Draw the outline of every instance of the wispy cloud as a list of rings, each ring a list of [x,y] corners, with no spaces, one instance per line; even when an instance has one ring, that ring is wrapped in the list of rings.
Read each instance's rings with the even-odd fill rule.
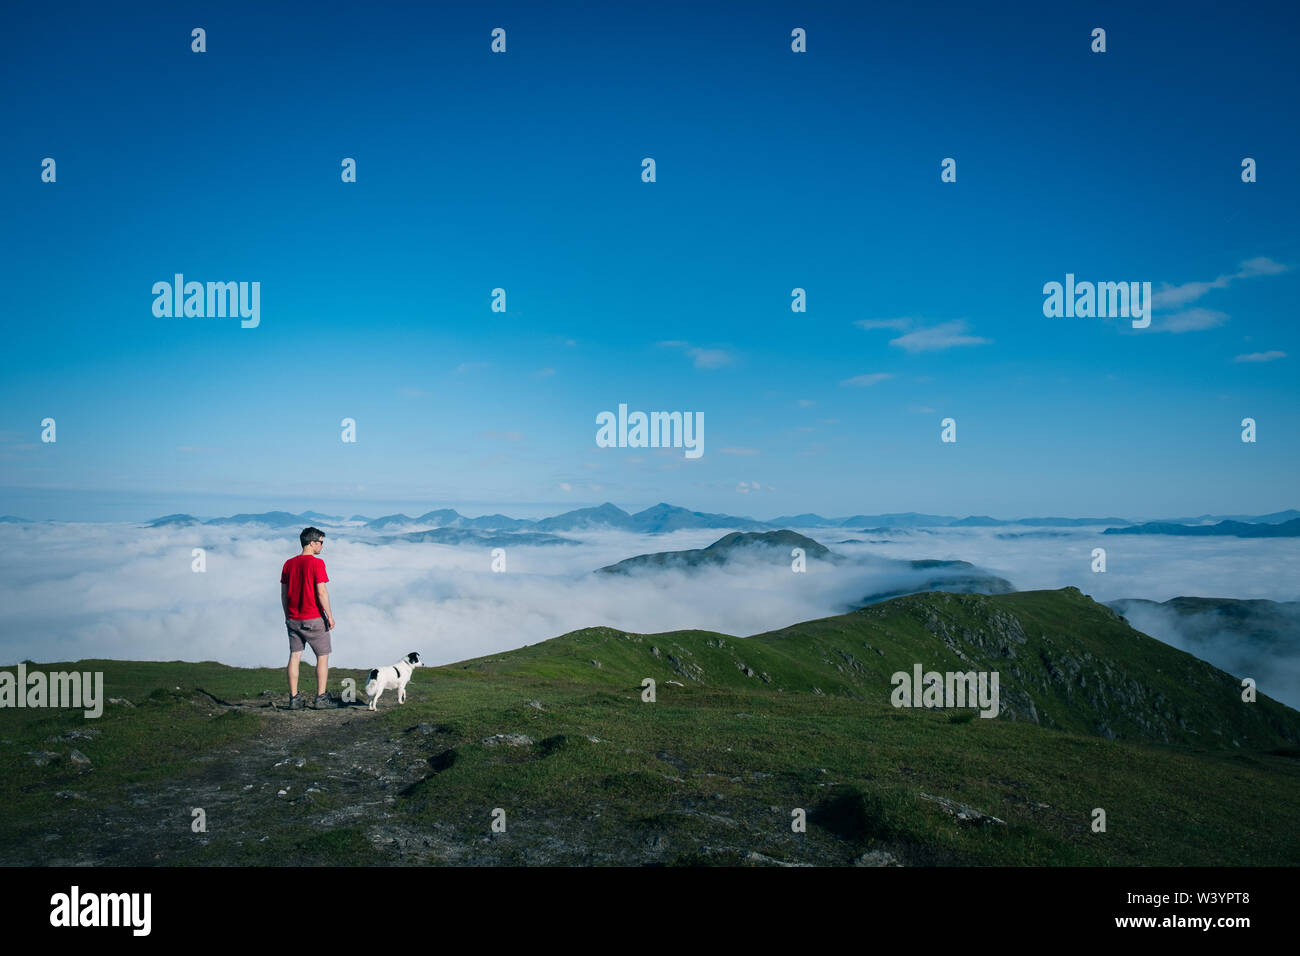
[[[870,373],[843,380],[839,383],[841,386],[860,387],[865,387],[874,385],[893,378],[893,375],[889,373]]]
[[[696,368],[717,368],[730,364],[733,360],[733,356],[724,350],[695,348],[689,350],[688,354],[692,357]]]
[[[454,373],[461,374],[468,372],[481,370],[490,367],[490,363],[486,362],[469,362],[462,363],[455,368]]]
[[[1256,257],[1239,264],[1238,272],[1221,275],[1210,281],[1193,281],[1177,285],[1164,284],[1162,288],[1153,293],[1152,300],[1154,309],[1179,308],[1197,300],[1212,290],[1226,288],[1235,280],[1280,274],[1290,270],[1291,266],[1279,263],[1267,257]]]
[[[866,330],[885,329],[902,330],[910,327],[914,320],[910,318],[896,318],[888,319],[858,320],[854,322],[855,326]]]
[[[1200,307],[1197,307],[1157,318],[1151,324],[1151,331],[1179,334],[1194,331],[1200,331],[1220,326],[1228,322],[1229,316],[1225,313]]]
[[[726,447],[721,449],[722,454],[745,456],[757,455],[759,453],[758,449],[746,447]]]
[[[403,387],[399,389],[399,396],[406,398],[415,398],[428,397],[429,393],[425,390],[413,387]]]
[[[731,364],[734,360],[734,355],[724,349],[691,347],[689,342],[684,340],[666,340],[655,343],[661,347],[665,347],[683,349],[693,361],[694,367],[701,369],[711,369],[718,368]]]
[[[967,324],[965,320],[953,320],[939,325],[915,330],[897,338],[890,340],[890,344],[902,348],[911,353],[943,350],[956,347],[990,344],[993,340],[977,336],[966,334]]]
[[[483,438],[504,440],[513,442],[517,442],[523,439],[522,433],[517,431],[485,431],[478,433],[478,436]]]
[[[1286,357],[1288,353],[1278,350],[1269,350],[1271,351],[1241,354],[1236,356],[1233,362],[1261,363],[1274,361]]]
[[[911,353],[943,350],[956,347],[989,344],[993,340],[968,334],[966,320],[955,320],[928,327],[917,327],[920,320],[910,317],[858,320],[854,322],[854,326],[867,330],[888,329],[898,331],[913,329],[889,342]]]

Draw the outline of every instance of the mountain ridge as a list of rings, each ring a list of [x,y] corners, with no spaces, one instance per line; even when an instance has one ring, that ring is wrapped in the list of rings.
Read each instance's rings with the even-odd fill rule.
[[[723,529],[746,531],[778,530],[791,527],[815,528],[823,527],[861,530],[990,527],[1074,527],[1107,526],[1107,533],[1128,533],[1114,528],[1143,527],[1150,525],[1185,525],[1193,528],[1206,526],[1204,522],[1215,518],[1253,525],[1279,525],[1300,520],[1300,512],[1294,509],[1257,516],[1203,516],[1197,519],[1176,519],[1141,523],[1118,517],[1099,518],[1035,517],[1000,519],[982,515],[959,517],[911,512],[829,518],[813,513],[777,517],[766,521],[748,517],[695,511],[662,502],[632,514],[607,501],[597,506],[581,508],[538,519],[513,518],[502,513],[469,517],[449,508],[435,509],[415,517],[399,513],[372,519],[357,514],[346,520],[379,530],[393,525],[429,523],[435,526],[495,531],[518,530],[553,531],[603,527],[654,534],[686,529]],[[300,520],[342,522],[342,518],[310,511],[294,514],[282,510],[203,519],[187,514],[173,514],[145,521],[146,526],[198,523],[215,525],[249,523],[283,527]],[[6,516],[17,523],[28,520]]]

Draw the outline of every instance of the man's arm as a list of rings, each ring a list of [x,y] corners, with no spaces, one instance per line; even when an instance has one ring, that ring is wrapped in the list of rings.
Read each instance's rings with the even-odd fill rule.
[[[285,618],[287,619],[289,614],[288,587],[287,582],[282,582],[281,590],[282,604]]]
[[[329,627],[331,629],[335,626],[335,622],[331,612],[329,598],[326,586],[324,582],[318,582],[316,586],[317,590],[317,599],[318,607],[323,611]]]

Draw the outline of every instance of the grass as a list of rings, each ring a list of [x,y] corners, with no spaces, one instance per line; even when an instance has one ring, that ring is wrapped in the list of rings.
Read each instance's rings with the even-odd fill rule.
[[[974,712],[892,708],[887,674],[918,660],[941,671],[960,664],[917,620],[913,598],[898,599],[893,616],[858,612],[747,640],[698,630],[641,636],[598,627],[505,654],[416,671],[407,704],[367,718],[377,734],[397,736],[423,721],[438,730],[415,747],[430,769],[397,797],[382,828],[365,822],[322,828],[316,821],[338,806],[334,794],[316,794],[301,825],[217,836],[176,860],[189,863],[369,862],[380,831],[421,833],[449,851],[493,841],[509,862],[532,863],[539,848],[581,848],[581,862],[659,862],[682,865],[745,862],[750,851],[781,860],[812,858],[846,864],[870,849],[883,849],[912,863],[972,865],[1293,865],[1300,857],[1300,762],[1295,753],[1295,713],[1268,700],[1257,710],[1215,696],[1227,675],[1105,619],[1084,616],[1069,592],[1039,592],[996,599],[1026,624],[1025,669],[1037,651],[1067,648],[1142,679],[1195,731],[1164,742],[1126,734],[1115,740],[1082,731],[1097,720],[1085,690],[1027,684],[1052,726],[1007,719],[973,719]],[[201,690],[226,700],[254,698],[266,688],[283,698],[284,671],[230,668],[214,663],[90,661],[77,669],[105,671],[106,695],[132,699],[135,708],[108,705],[99,721],[84,720],[79,711],[5,710],[0,755],[0,838],[28,845],[78,807],[52,795],[73,787],[93,804],[119,800],[129,786],[169,784],[208,751],[238,746],[261,732],[262,716],[252,713],[213,715]],[[92,757],[94,771],[79,775],[63,761],[36,768],[26,751],[74,747]],[[922,793],[946,797],[1005,820],[1005,826],[962,825]],[[956,626],[979,627],[978,609],[947,604]],[[533,746],[485,745],[494,734],[527,734]],[[52,745],[46,738],[91,727],[100,735]],[[656,702],[641,700],[645,677],[656,680]],[[1106,833],[1090,827],[1096,807],[1106,810]],[[505,811],[506,833],[489,831],[496,809]],[[331,672],[332,688],[346,675],[364,683],[364,672]],[[806,813],[806,833],[790,828],[796,810]]]

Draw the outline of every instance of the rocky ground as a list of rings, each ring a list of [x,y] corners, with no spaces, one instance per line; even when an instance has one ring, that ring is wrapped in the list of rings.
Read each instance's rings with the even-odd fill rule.
[[[776,806],[723,805],[721,798],[696,806],[689,800],[668,815],[699,826],[690,838],[672,824],[648,831],[603,818],[598,800],[576,815],[571,807],[536,808],[504,833],[491,833],[489,819],[454,819],[432,823],[411,809],[424,810],[421,784],[454,764],[458,742],[448,726],[421,722],[395,732],[360,702],[330,710],[287,710],[282,695],[267,691],[258,699],[225,701],[206,694],[194,702],[214,715],[233,710],[259,718],[261,730],[233,746],[214,748],[161,785],[127,786],[117,800],[97,800],[76,788],[95,768],[66,759],[78,778],[52,794],[57,806],[57,823],[25,845],[0,850],[0,865],[94,866],[257,863],[290,865],[301,862],[292,854],[276,860],[271,844],[291,832],[362,831],[367,845],[351,842],[338,847],[337,865],[661,865],[673,863],[713,863],[782,866],[835,865],[896,866],[910,855],[906,846],[847,855],[841,842],[818,831],[796,840],[779,857],[752,850],[782,826],[788,811]],[[525,760],[545,753],[546,743],[518,734],[499,734],[478,743],[500,749],[506,760]],[[719,775],[695,770],[669,752],[655,753],[668,780]],[[206,831],[194,832],[195,809],[202,809]],[[65,750],[71,741],[56,740],[49,745]]]

